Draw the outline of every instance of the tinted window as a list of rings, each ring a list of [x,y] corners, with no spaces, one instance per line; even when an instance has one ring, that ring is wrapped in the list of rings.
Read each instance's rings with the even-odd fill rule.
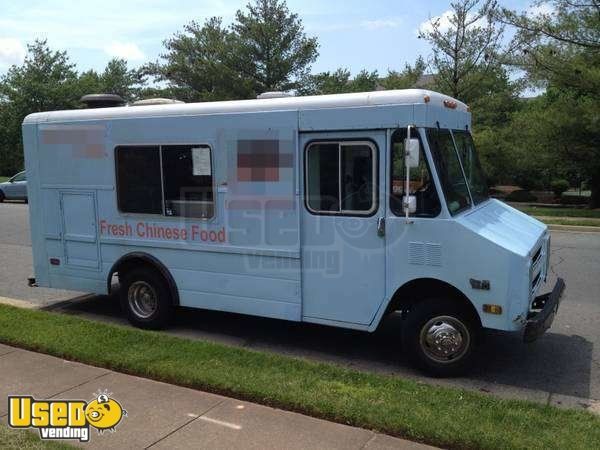
[[[471,201],[466,181],[463,175],[458,157],[450,131],[446,129],[436,129],[427,130],[427,135],[431,151],[436,167],[449,212],[453,215],[470,207]]]
[[[307,200],[309,208],[314,211],[326,211],[339,212],[339,143],[327,143],[325,144],[314,144],[310,146],[307,152]]]
[[[162,156],[164,187],[165,214],[169,216],[177,216],[207,218],[213,216],[213,187],[211,153],[209,146],[189,145],[177,145],[175,146],[161,146]]]
[[[162,197],[159,146],[122,146],[116,148],[117,189],[119,210],[123,212],[135,213],[162,214]]]
[[[306,185],[307,205],[311,211],[325,213],[369,214],[376,209],[376,180],[374,175],[376,164],[374,147],[369,144],[360,142],[328,142],[311,144],[307,149],[306,160]]]
[[[373,153],[372,148],[367,145],[342,145],[340,150],[341,152],[341,195],[342,203],[341,210],[347,212],[357,211],[362,213],[372,211],[375,200],[374,201]]]
[[[415,168],[410,168],[410,190],[409,195],[416,196],[416,211],[410,216],[429,217],[434,217],[438,215],[440,211],[440,204],[436,189],[424,152],[423,146],[419,134],[417,130],[411,130],[411,138],[419,138],[421,151],[420,150],[419,166]],[[403,200],[404,200],[406,180],[405,163],[405,140],[407,136],[407,130],[404,128],[395,131],[392,136],[391,161],[392,166],[391,171],[392,177],[390,199],[390,207],[393,213],[398,216],[404,215]]]

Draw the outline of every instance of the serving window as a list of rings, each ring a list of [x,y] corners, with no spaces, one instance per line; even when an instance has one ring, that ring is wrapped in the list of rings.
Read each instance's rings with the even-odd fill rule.
[[[214,196],[211,148],[206,145],[166,145],[164,146],[120,146],[116,148],[117,195],[119,210],[126,213],[156,214],[177,217],[211,218],[214,214]]]

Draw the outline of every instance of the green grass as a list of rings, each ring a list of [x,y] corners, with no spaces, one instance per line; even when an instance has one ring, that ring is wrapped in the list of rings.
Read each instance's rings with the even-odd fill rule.
[[[584,411],[564,410],[525,401],[506,400],[474,392],[430,385],[392,376],[360,372],[332,365],[201,341],[194,341],[159,333],[96,322],[76,317],[0,305],[0,342],[47,353],[65,358],[172,383],[279,407],[444,447],[457,448],[583,449],[600,447],[600,418]]]
[[[9,179],[9,177],[0,176],[0,183],[3,182],[8,181]]]
[[[600,227],[600,220],[586,219],[580,219],[578,218],[573,220],[557,218],[550,218],[546,217],[542,218],[537,217],[542,221],[547,224],[564,225],[579,226],[583,226]]]
[[[47,441],[41,440],[38,433],[28,430],[14,430],[5,425],[0,424],[0,448],[4,449],[25,450],[47,450],[71,449],[74,448],[64,443],[53,441]]]
[[[553,208],[529,206],[515,206],[520,210],[530,215],[538,216],[557,217],[567,217],[590,218],[596,218],[600,219],[600,209],[570,208]]]

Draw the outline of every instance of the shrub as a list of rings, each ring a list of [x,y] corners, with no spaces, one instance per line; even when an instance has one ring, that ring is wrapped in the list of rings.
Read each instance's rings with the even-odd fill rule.
[[[506,201],[519,202],[536,202],[538,198],[526,190],[515,190],[506,197]]]
[[[562,195],[560,201],[561,204],[570,205],[586,205],[590,203],[590,197],[586,196],[572,195]]]
[[[570,186],[569,185],[568,181],[567,181],[563,179],[557,179],[559,180],[555,180],[551,183],[551,187],[554,194],[556,198],[561,198],[562,194],[568,190]]]

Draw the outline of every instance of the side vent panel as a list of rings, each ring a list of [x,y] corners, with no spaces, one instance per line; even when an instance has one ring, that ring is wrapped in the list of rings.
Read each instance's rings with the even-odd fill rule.
[[[415,265],[425,265],[425,244],[420,242],[409,242],[409,263]]]
[[[414,242],[409,242],[408,253],[408,259],[409,263],[415,265],[440,266],[442,265],[442,249],[441,244],[434,243]]]

